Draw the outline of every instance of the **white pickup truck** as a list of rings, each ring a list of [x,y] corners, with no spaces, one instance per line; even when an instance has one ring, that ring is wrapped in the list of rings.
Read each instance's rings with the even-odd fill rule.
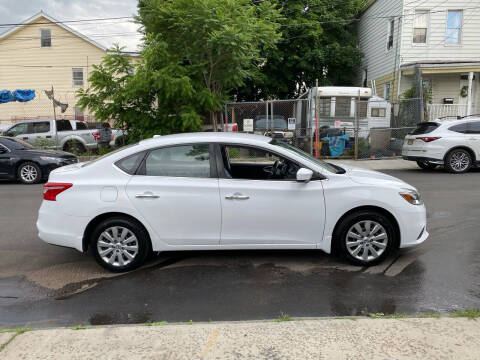
[[[79,154],[83,153],[89,149],[96,149],[98,146],[98,140],[100,135],[98,129],[89,129],[86,123],[82,121],[72,120],[58,120],[27,120],[18,122],[7,129],[3,131],[3,135],[16,137],[28,142],[35,146],[39,146],[62,150]]]

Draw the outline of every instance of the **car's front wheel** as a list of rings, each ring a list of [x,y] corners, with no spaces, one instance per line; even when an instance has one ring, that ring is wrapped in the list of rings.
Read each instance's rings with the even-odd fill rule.
[[[395,231],[391,220],[381,213],[372,211],[360,211],[347,215],[337,227],[336,233],[334,237],[335,241],[339,242],[341,251],[348,261],[356,265],[365,266],[369,266],[377,264],[384,260],[395,247]]]
[[[417,161],[418,166],[423,169],[427,170],[431,170],[435,169],[438,165],[436,164],[434,164],[428,161]]]
[[[17,177],[22,183],[27,184],[37,184],[35,183],[41,182],[40,181],[42,177],[42,173],[41,169],[36,163],[30,162],[26,162],[22,164],[18,167],[17,173]]]
[[[90,241],[91,247],[94,257],[98,264],[107,269],[114,272],[123,272],[130,271],[142,265],[145,261],[150,252],[150,242],[148,234],[144,228],[135,221],[127,218],[119,217],[103,220],[95,229],[92,234]]]
[[[471,168],[472,164],[472,157],[468,151],[464,149],[454,149],[447,154],[445,161],[445,166],[446,170],[452,173],[456,173],[458,174],[467,172]]]

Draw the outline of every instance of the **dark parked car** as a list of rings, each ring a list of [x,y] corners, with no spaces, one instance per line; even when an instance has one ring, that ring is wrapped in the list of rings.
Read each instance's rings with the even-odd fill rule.
[[[45,150],[37,149],[28,143],[22,140],[16,138],[0,136],[0,179],[5,179],[18,180],[26,184],[33,184],[48,179],[49,174],[53,169],[78,162],[77,156],[66,152],[51,150]]]

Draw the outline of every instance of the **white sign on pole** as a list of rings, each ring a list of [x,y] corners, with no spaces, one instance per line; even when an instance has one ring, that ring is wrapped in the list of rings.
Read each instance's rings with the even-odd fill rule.
[[[288,130],[295,130],[296,128],[296,118],[288,118]]]
[[[243,119],[243,131],[248,132],[252,132],[254,131],[253,126],[253,119]]]

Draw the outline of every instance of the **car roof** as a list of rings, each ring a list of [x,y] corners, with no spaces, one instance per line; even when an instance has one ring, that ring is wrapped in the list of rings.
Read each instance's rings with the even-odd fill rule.
[[[151,146],[156,144],[160,145],[167,144],[183,143],[192,142],[192,143],[199,142],[220,142],[250,143],[254,143],[256,142],[267,143],[273,140],[269,137],[259,135],[233,132],[197,132],[195,133],[186,133],[160,136],[140,141],[140,145],[146,145]]]
[[[447,125],[460,123],[464,122],[475,121],[479,121],[480,119],[480,117],[478,116],[465,116],[465,117],[454,119],[456,118],[436,119],[434,121],[430,121],[430,123],[447,124]]]

